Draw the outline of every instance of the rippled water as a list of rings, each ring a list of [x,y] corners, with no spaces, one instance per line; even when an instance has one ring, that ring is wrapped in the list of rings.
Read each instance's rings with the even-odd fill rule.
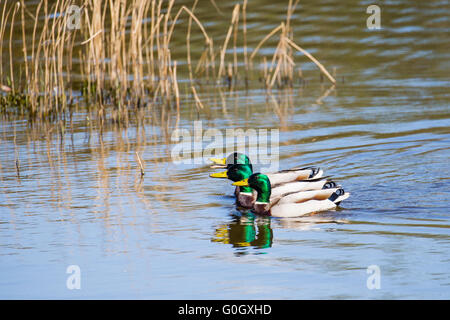
[[[382,30],[367,30],[366,24],[368,0],[345,4],[341,1],[302,1],[293,19],[295,39],[329,68],[335,67],[339,84],[334,88],[319,80],[318,71],[301,56],[297,56],[308,82],[268,98],[265,91],[255,88],[216,95],[204,91],[200,96],[207,109],[197,114],[190,97],[185,97],[179,126],[192,132],[194,120],[201,120],[203,129],[250,128],[280,129],[280,167],[314,164],[322,168],[353,195],[337,210],[303,218],[283,219],[257,217],[235,210],[230,182],[209,179],[210,168],[205,164],[176,165],[171,159],[173,128],[153,119],[169,119],[173,125],[175,116],[153,111],[144,114],[148,122],[124,128],[108,125],[101,132],[83,111],[76,112],[61,135],[59,130],[32,126],[25,121],[2,121],[0,125],[0,298],[41,298],[282,299],[324,298],[445,299],[450,298],[450,149],[450,137],[448,21],[447,1],[385,1],[382,5]],[[249,38],[257,42],[284,17],[285,7],[266,1],[249,4]],[[79,265],[81,272],[81,290],[67,290],[68,265]],[[380,289],[369,290],[367,267],[377,265],[380,271]],[[223,35],[223,25],[229,23],[227,15],[208,25],[213,34]],[[141,180],[135,154],[137,150],[145,163],[145,176]],[[199,19],[205,20],[215,8],[198,9]],[[222,12],[231,12],[232,4],[219,4]],[[20,170],[17,176],[16,159]]]

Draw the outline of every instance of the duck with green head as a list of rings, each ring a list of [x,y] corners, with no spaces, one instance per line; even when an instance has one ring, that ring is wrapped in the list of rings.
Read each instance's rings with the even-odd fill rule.
[[[278,185],[294,181],[307,180],[311,180],[321,178],[324,172],[319,168],[315,167],[295,167],[295,168],[284,170],[282,170],[272,173],[265,174],[269,177],[272,187]],[[230,154],[227,158],[210,158],[210,160],[214,162],[213,168],[225,168],[228,170],[232,165],[239,164],[247,165],[252,166],[251,162],[248,156],[239,152],[235,152]]]
[[[210,159],[214,164],[210,167],[215,168],[228,168],[236,164],[242,164],[251,165],[251,162],[248,156],[242,153],[237,152],[233,152],[225,158],[210,158]]]
[[[336,187],[336,184],[332,181],[326,178],[321,178],[309,180],[297,181],[290,182],[278,185],[272,186],[270,179],[267,175],[263,175],[269,180],[267,182],[270,188],[269,199],[272,200],[276,199],[288,193],[310,190],[318,190]],[[248,179],[253,173],[252,166],[245,164],[236,164],[238,165],[233,165],[227,170],[223,172],[210,174],[210,177],[217,178],[226,178],[234,182]],[[235,193],[238,205],[247,208],[252,208],[256,200],[257,202],[257,192],[250,186],[246,186],[237,186]]]
[[[246,179],[253,174],[252,166],[247,164],[234,164],[227,170],[223,172],[210,174],[210,177],[217,178],[226,178],[231,180],[235,182]],[[251,187],[247,186],[237,186],[235,191],[236,199],[237,204],[243,207],[248,208],[252,208],[254,202],[256,198],[256,194]]]
[[[335,188],[329,188],[318,190],[314,190],[286,193],[272,199],[272,189],[270,181],[266,174],[256,173],[245,179],[232,184],[240,187],[250,187],[257,191],[257,198],[253,205],[253,210],[255,213],[268,215],[276,217],[296,217],[336,208],[341,202],[349,197],[349,193],[345,193],[343,189],[339,187]]]

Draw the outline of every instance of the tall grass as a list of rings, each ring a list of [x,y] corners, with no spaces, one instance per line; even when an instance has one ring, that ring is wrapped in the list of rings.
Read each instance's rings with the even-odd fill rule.
[[[290,0],[286,12],[286,19],[264,37],[255,48],[249,47],[247,41],[247,12],[252,9],[247,0],[235,5],[229,19],[229,25],[222,39],[213,39],[195,13],[197,6],[206,3],[193,0],[190,9],[186,6],[176,6],[175,0],[85,0],[81,9],[81,23],[79,29],[68,29],[68,21],[72,18],[69,8],[78,2],[73,0],[56,0],[51,6],[48,0],[41,0],[35,7],[34,12],[30,12],[24,0],[17,1],[5,0],[0,7],[0,42],[3,46],[0,50],[0,107],[3,112],[13,109],[33,117],[59,116],[72,106],[82,104],[96,107],[99,115],[105,115],[105,106],[113,106],[118,121],[123,120],[130,110],[158,105],[180,108],[180,89],[177,74],[181,64],[174,61],[172,53],[174,33],[185,32],[186,44],[186,62],[190,85],[185,86],[194,99],[198,111],[204,108],[196,89],[196,80],[201,77],[232,89],[244,77],[246,87],[254,72],[261,72],[264,86],[269,92],[272,88],[292,87],[295,75],[295,53],[299,51],[316,64],[321,72],[335,85],[335,80],[320,62],[294,41],[291,18],[299,1]],[[191,36],[193,32],[200,32],[204,40],[204,50],[197,61],[192,61]],[[259,54],[260,49],[272,37],[278,37],[278,43],[271,58]],[[254,68],[254,59],[261,55],[263,63],[260,67]],[[74,59],[79,59],[80,71],[73,73]],[[14,47],[21,43],[22,55],[16,57]],[[243,46],[243,53],[238,53],[238,43]],[[77,88],[75,83],[81,83],[81,88]],[[215,1],[210,2],[218,9]]]

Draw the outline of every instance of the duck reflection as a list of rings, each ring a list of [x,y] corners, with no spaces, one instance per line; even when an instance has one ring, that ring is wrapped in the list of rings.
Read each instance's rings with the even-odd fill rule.
[[[273,234],[272,229],[270,225],[271,221],[270,217],[255,216],[252,212],[242,212],[240,215],[236,214],[232,214],[230,223],[223,224],[216,228],[214,236],[212,240],[214,242],[220,242],[226,244],[231,244],[235,248],[252,247],[260,249],[264,248],[268,248],[272,246]]]

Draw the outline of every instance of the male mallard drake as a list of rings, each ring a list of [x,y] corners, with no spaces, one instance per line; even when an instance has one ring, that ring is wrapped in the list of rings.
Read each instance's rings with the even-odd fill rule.
[[[231,166],[228,170],[223,172],[210,174],[210,177],[217,178],[227,178],[235,182],[246,179],[253,174],[252,167],[251,165],[243,164],[237,164]],[[252,208],[253,204],[256,199],[256,192],[251,187],[247,186],[237,186],[235,191],[236,201],[238,205],[248,208]]]
[[[247,155],[237,152],[233,152],[225,158],[210,158],[210,159],[214,164],[210,167],[213,168],[228,168],[235,164],[244,164],[251,165],[250,159]]]
[[[328,210],[336,208],[339,203],[349,197],[350,193],[345,193],[342,188],[335,188],[295,192],[271,198],[272,189],[268,176],[260,173],[254,173],[247,179],[232,183],[233,185],[241,187],[250,187],[257,191],[257,198],[253,206],[253,212],[260,214],[264,214],[276,217],[296,217],[316,212]]]
[[[307,167],[301,168],[298,167],[290,169],[282,170],[272,173],[265,174],[268,176],[272,186],[294,181],[299,180],[305,180],[314,179],[322,177],[323,172],[320,168],[312,167]],[[214,162],[213,168],[227,168],[227,170],[232,166],[238,164],[248,165],[252,170],[252,165],[250,161],[249,157],[244,154],[237,152],[232,153],[226,158],[218,159],[220,158],[210,158],[210,160]],[[222,172],[219,174],[211,175],[212,177],[221,178],[226,178],[226,172]]]
[[[271,187],[271,192],[270,199],[272,200],[285,194],[288,193],[310,190],[317,190],[336,187],[335,183],[325,178],[320,178],[308,180],[295,181],[282,184],[273,184],[269,175],[264,175],[266,176]],[[210,174],[210,176],[216,178],[227,178],[235,182],[247,179],[253,174],[251,165],[241,164],[232,165],[227,171]],[[241,207],[252,208],[257,198],[257,193],[249,186],[237,186],[235,191],[237,202]]]

